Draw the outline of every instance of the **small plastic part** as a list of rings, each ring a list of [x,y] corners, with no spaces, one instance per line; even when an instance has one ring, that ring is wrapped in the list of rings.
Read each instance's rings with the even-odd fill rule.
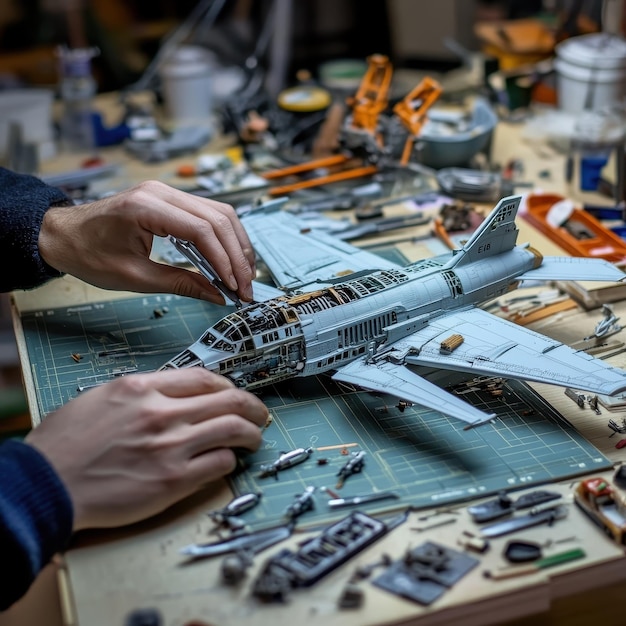
[[[626,465],[621,465],[616,471],[613,478],[613,482],[618,488],[622,489],[626,489]]]
[[[400,523],[406,520],[406,513],[387,524],[359,512],[354,512],[324,530],[319,535],[304,543],[295,553],[289,549],[283,549],[264,563],[253,585],[253,594],[263,602],[283,602],[292,588],[309,587],[354,556]]]
[[[429,605],[455,584],[479,563],[478,559],[463,553],[433,542],[428,542],[407,551],[404,557],[391,565],[386,571],[373,581],[374,585],[389,592],[409,599],[424,605]]]
[[[143,609],[137,609],[128,614],[124,622],[124,626],[162,626],[163,622],[161,614],[156,608],[145,608]]]
[[[503,551],[503,557],[511,563],[523,563],[537,560],[542,557],[542,550],[541,545],[531,541],[515,540],[511,540],[506,545]]]
[[[351,609],[360,608],[364,602],[364,593],[361,587],[353,583],[348,582],[344,588],[338,600],[338,607],[341,609]]]
[[[177,175],[180,177],[192,177],[196,175],[196,169],[194,165],[190,164],[181,164],[177,169]]]

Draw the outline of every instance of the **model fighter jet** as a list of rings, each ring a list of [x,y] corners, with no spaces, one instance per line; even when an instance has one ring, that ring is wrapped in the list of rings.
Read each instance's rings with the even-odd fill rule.
[[[625,273],[600,258],[545,257],[528,245],[516,245],[518,232],[515,220],[521,196],[504,197],[464,245],[451,253],[401,266],[317,231],[299,231],[293,216],[275,206],[261,206],[241,219],[257,252],[280,289],[264,286],[254,293],[257,301],[230,313],[208,329],[195,343],[164,365],[162,369],[201,366],[227,376],[239,386],[251,390],[298,376],[308,376],[331,372],[333,379],[438,410],[475,426],[493,418],[431,382],[406,365],[423,366],[555,384],[612,396],[626,390],[626,372],[531,330],[516,325],[478,308],[479,304],[509,292],[525,280],[586,280],[619,281],[626,279]]]

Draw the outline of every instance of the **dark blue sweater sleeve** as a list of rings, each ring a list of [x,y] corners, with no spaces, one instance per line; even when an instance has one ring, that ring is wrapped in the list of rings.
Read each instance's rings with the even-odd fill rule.
[[[60,189],[47,185],[35,177],[16,173],[0,167],[0,269],[0,291],[31,288],[61,274],[46,263],[39,254],[38,241],[40,229],[45,212],[53,205],[69,203],[68,199]]]
[[[55,553],[62,551],[68,546],[72,534],[73,510],[70,498],[64,486],[52,467],[41,453],[34,447],[16,440],[8,440],[0,445],[0,552],[1,556],[0,577],[0,611],[7,608],[24,594],[38,573],[50,560]]]

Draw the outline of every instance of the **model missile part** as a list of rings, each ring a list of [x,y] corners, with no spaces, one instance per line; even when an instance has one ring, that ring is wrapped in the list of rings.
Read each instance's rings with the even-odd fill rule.
[[[292,467],[305,461],[309,458],[313,451],[312,447],[307,448],[299,448],[283,453],[273,462],[269,464],[264,464],[260,466],[261,477],[273,476],[277,477],[278,472]]]
[[[257,505],[260,501],[262,495],[259,491],[255,493],[247,493],[234,498],[223,509],[212,511],[207,514],[211,519],[217,523],[222,523],[229,518],[238,516]]]
[[[401,516],[400,521],[394,519],[388,524],[356,511],[345,518],[327,528],[320,534],[303,544],[296,553],[286,548],[266,561],[253,585],[253,595],[266,602],[282,602],[293,588],[310,586],[351,558],[406,519],[406,515]]]
[[[285,511],[285,517],[291,520],[294,520],[301,515],[306,512],[314,509],[315,504],[313,496],[316,488],[313,486],[308,486],[303,493],[297,496],[292,504],[289,505]]]
[[[336,488],[341,488],[348,477],[356,473],[360,473],[362,471],[364,464],[365,451],[361,450],[352,454],[350,459],[342,466],[337,474],[339,478]]]

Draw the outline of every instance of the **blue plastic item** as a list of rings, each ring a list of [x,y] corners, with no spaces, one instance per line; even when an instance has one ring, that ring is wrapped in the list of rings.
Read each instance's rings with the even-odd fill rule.
[[[597,189],[601,176],[601,171],[608,161],[608,157],[599,155],[597,156],[581,156],[580,163],[580,189],[584,191],[593,191]]]

